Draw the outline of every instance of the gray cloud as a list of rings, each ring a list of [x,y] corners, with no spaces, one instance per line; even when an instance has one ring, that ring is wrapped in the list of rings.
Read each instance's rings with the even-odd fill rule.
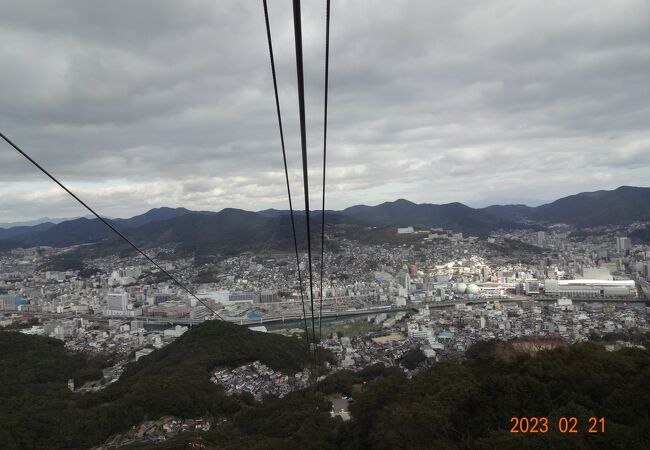
[[[339,208],[358,203],[371,204],[400,197],[429,202],[469,201],[478,202],[514,198],[550,199],[579,191],[612,188],[622,184],[647,185],[650,174],[650,4],[643,0],[544,2],[377,2],[333,1],[331,55],[328,207]],[[0,123],[3,131],[103,212],[111,216],[129,216],[150,207],[166,205],[202,209],[287,207],[261,2],[57,1],[0,0],[0,60],[4,61],[0,85]],[[37,217],[84,214],[7,146],[0,145],[0,220],[7,221]],[[324,5],[320,2],[303,2],[309,145],[314,202],[318,202],[322,130],[322,98],[324,39]],[[290,1],[269,1],[293,187],[298,202],[301,194],[297,109]]]

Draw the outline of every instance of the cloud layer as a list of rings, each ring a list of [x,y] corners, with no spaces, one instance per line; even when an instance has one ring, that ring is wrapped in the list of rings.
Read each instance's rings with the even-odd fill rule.
[[[581,1],[382,2],[333,0],[332,23],[328,173],[328,208],[338,208],[361,203],[372,204],[401,197],[421,202],[469,201],[477,204],[529,198],[545,200],[580,191],[649,184],[650,161],[650,3],[643,0]],[[54,6],[49,1],[0,0],[0,127],[10,137],[99,210],[110,216],[129,216],[155,206],[183,206],[194,209],[287,207],[286,197],[261,2],[63,1]],[[4,143],[0,147],[0,221],[80,215],[85,213]],[[312,203],[319,204],[323,98],[324,2],[304,2],[303,9]],[[290,0],[269,0],[269,4],[295,203],[301,203],[299,142]]]

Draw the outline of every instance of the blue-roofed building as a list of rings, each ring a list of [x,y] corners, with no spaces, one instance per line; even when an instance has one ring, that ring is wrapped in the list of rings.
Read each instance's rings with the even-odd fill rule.
[[[442,332],[438,334],[438,338],[441,339],[449,339],[453,338],[454,334],[452,332],[448,331],[442,331]]]

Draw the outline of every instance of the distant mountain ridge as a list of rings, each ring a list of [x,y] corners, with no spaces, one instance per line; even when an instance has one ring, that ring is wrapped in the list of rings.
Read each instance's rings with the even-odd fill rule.
[[[459,203],[439,204],[416,204],[407,200],[401,199],[392,202],[386,202],[376,206],[369,206],[361,205],[347,208],[340,213],[377,226],[393,226],[404,227],[412,225],[421,225],[428,227],[454,229],[469,233],[483,234],[487,231],[491,231],[501,228],[517,228],[517,224],[510,220],[493,216]]]
[[[650,188],[641,187],[622,186],[612,191],[602,190],[571,195],[537,207],[530,207],[523,205],[495,205],[482,208],[486,213],[509,220],[518,221],[526,220],[544,223],[564,223],[583,227],[605,225],[625,224],[637,221],[650,221]]]
[[[12,222],[0,223],[0,228],[11,228],[25,226],[33,226],[45,223],[49,223],[56,224],[66,221],[74,220],[80,217],[64,218],[58,218],[40,217],[42,218],[32,220],[24,221],[18,221]],[[94,217],[91,215],[82,216],[88,218]]]
[[[76,219],[65,221],[58,224],[50,223],[42,223],[31,227],[25,226],[6,229],[0,229],[0,242],[9,240],[22,243],[27,246],[47,246],[62,247],[76,244],[97,242],[113,235],[112,231],[97,218],[90,219],[83,217]],[[158,221],[186,214],[191,212],[184,208],[163,208],[153,208],[146,213],[127,219],[105,219],[120,231],[138,227],[153,221]]]
[[[636,221],[650,221],[650,188],[623,186],[614,190],[579,193],[536,207],[521,205],[495,205],[476,209],[457,202],[445,204],[418,204],[402,199],[373,206],[357,205],[338,211],[326,210],[327,225],[347,224],[359,227],[396,227],[415,226],[441,228],[477,235],[486,235],[496,230],[541,226],[559,222],[581,227],[630,223]],[[292,243],[289,212],[275,209],[253,212],[230,208],[215,212],[161,207],[127,219],[108,219],[113,226],[137,242],[150,246],[173,244],[188,252],[221,248],[231,251],[255,250],[260,248],[275,249],[288,248]],[[49,223],[0,229],[0,249],[35,246],[51,246],[58,247],[99,242],[113,237],[113,232],[97,219],[80,218],[55,224]],[[303,240],[305,231],[304,211],[295,211],[297,233]],[[320,210],[311,213],[314,231],[320,230]]]

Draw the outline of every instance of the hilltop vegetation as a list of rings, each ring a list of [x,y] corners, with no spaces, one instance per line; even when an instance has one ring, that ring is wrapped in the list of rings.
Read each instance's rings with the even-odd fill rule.
[[[118,382],[95,394],[74,394],[67,388],[67,380],[74,377],[79,381],[102,378],[97,364],[80,355],[68,353],[60,342],[52,339],[0,331],[0,401],[0,449],[27,448],[87,448],[102,442],[112,434],[123,431],[147,418],[151,419],[166,415],[185,417],[198,417],[207,414],[214,416],[227,416],[239,411],[244,400],[226,396],[222,389],[209,381],[210,371],[218,366],[238,366],[246,362],[258,360],[271,367],[292,374],[310,364],[310,356],[303,340],[270,334],[257,333],[236,325],[212,321],[197,326],[166,347],[130,364]]]
[[[489,253],[494,257],[499,257],[509,261],[536,261],[540,256],[544,254],[544,249],[540,247],[523,242],[511,239],[505,239],[501,242],[497,243],[491,243],[487,244]]]
[[[509,344],[487,342],[475,345],[469,353],[467,361],[440,363],[408,380],[400,370],[377,365],[360,372],[340,371],[320,384],[321,396],[309,391],[295,393],[284,399],[274,399],[262,405],[245,406],[232,420],[205,433],[182,435],[158,447],[137,446],[132,448],[187,449],[190,442],[202,442],[208,449],[381,449],[572,449],[648,448],[650,441],[650,387],[650,360],[647,351],[634,349],[611,352],[596,344],[584,344],[533,353],[519,352]],[[324,395],[338,391],[354,397],[351,409],[353,419],[349,422],[328,418]],[[523,417],[548,417],[550,430],[546,433],[510,433],[512,416]],[[560,417],[577,417],[577,433],[559,433],[557,425]],[[589,417],[605,417],[605,433],[588,433]]]
[[[27,335],[16,332],[0,331],[0,448],[7,449],[30,448],[46,448],[47,442],[52,442],[53,448],[57,448],[53,438],[58,434],[69,411],[73,395],[68,388],[67,383],[69,379],[74,379],[76,384],[101,378],[101,369],[109,364],[109,360],[101,358],[88,358],[82,355],[67,352],[62,342],[54,339]]]
[[[465,362],[442,362],[408,380],[400,369],[376,365],[359,372],[340,371],[320,382],[318,388],[295,392],[282,399],[268,398],[259,404],[248,397],[226,397],[220,388],[208,381],[210,369],[220,365],[236,366],[256,358],[276,369],[292,373],[310,362],[304,341],[270,334],[255,333],[231,324],[211,322],[194,328],[170,345],[130,365],[120,381],[98,394],[74,395],[64,386],[68,376],[78,376],[91,366],[81,356],[69,354],[54,340],[0,332],[1,349],[11,349],[2,355],[2,404],[0,408],[0,447],[4,449],[23,448],[87,448],[100,443],[113,433],[124,431],[138,422],[168,414],[183,417],[198,417],[207,414],[228,419],[205,433],[184,433],[159,446],[140,444],[130,448],[186,449],[191,442],[201,442],[209,449],[401,449],[424,448],[469,449],[514,449],[529,448],[576,449],[647,448],[650,443],[650,358],[646,350],[628,349],[609,353],[601,345],[590,343],[533,352],[520,351],[521,346],[495,342],[478,343],[469,350]],[[350,394],[355,400],[351,405],[352,420],[348,422],[330,418],[328,395],[334,393]],[[548,433],[510,433],[512,417],[548,417]],[[560,433],[556,426],[561,416],[578,418],[578,433]],[[588,417],[605,417],[606,433],[587,433]]]
[[[70,353],[64,348],[63,342],[55,339],[12,332],[0,332],[0,398],[6,399],[29,390],[35,389],[45,382],[49,383],[66,385],[69,379],[74,379],[76,384],[89,380],[101,378],[101,369],[109,364],[110,360],[103,358],[89,358],[83,355]]]

